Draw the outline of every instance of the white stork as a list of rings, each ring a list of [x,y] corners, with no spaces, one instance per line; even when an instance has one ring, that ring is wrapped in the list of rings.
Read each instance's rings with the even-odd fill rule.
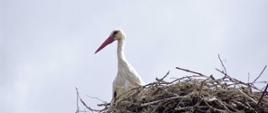
[[[111,34],[102,44],[96,51],[95,54],[99,52],[101,50],[106,46],[117,40],[118,44],[117,49],[118,67],[118,71],[117,75],[113,81],[113,102],[122,94],[127,91],[135,87],[142,86],[140,85],[144,83],[143,82],[141,78],[134,68],[132,66],[126,59],[124,53],[124,41],[126,37],[123,31],[121,30],[114,30]]]

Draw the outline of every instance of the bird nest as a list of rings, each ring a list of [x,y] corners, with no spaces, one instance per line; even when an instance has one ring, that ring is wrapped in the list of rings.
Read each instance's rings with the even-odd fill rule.
[[[189,76],[185,76],[180,78],[173,79],[172,81],[167,81],[164,79],[168,76],[169,72],[164,76],[160,79],[156,78],[156,81],[143,86],[132,89],[119,97],[116,102],[112,104],[108,103],[98,104],[100,106],[105,108],[98,110],[90,108],[79,96],[81,102],[88,110],[83,112],[117,113],[268,113],[268,96],[266,91],[268,86],[268,84],[263,91],[257,88],[254,84],[259,77],[265,69],[266,65],[262,72],[254,81],[250,83],[246,83],[238,80],[227,75],[226,71],[217,69],[224,76],[221,78],[215,78],[211,75],[208,76],[201,73],[177,67],[175,68],[189,73]],[[80,112],[78,109],[76,113]]]

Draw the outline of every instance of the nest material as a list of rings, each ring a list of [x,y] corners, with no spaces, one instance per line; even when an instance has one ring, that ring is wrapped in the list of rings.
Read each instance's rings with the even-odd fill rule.
[[[106,104],[104,109],[99,112],[105,113],[268,113],[268,97],[265,93],[267,92],[261,92],[251,83],[245,83],[238,80],[232,78],[222,71],[219,71],[224,74],[224,78],[216,79],[212,76],[208,76],[192,71],[180,68],[176,68],[178,69],[192,73],[194,75],[178,78],[170,82],[165,81],[164,79],[167,75],[160,79],[156,79],[156,81],[140,87],[132,89],[119,97],[116,102],[111,105]]]

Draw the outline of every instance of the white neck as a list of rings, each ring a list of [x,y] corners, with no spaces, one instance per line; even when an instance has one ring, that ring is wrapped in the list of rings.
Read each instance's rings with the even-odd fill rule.
[[[118,40],[118,46],[117,50],[118,64],[127,63],[124,52],[124,40]]]

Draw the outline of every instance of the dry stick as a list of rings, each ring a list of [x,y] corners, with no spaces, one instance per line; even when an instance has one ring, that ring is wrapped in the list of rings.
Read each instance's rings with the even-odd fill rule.
[[[256,110],[256,108],[261,102],[261,101],[263,98],[266,92],[267,92],[268,84],[267,84],[258,102],[255,108]]]
[[[158,103],[158,104],[151,113],[155,113],[158,108],[162,105],[162,103]]]
[[[223,69],[223,71],[220,71],[220,70],[216,68],[216,70],[222,73],[223,74],[224,74],[223,80],[224,79],[227,77],[233,82],[235,82],[230,79],[232,79],[227,73],[226,67],[225,66],[219,54],[218,53],[218,58],[220,62]]]
[[[105,104],[105,103],[109,103],[97,97],[93,97],[93,96],[86,95],[87,97],[91,99],[95,99]]]
[[[255,83],[263,73],[267,67],[267,65],[265,65],[263,69],[259,75],[257,77],[252,83]]]
[[[188,78],[188,79],[196,77],[205,77],[203,76],[197,75],[194,75],[190,76],[186,76],[179,78],[176,79],[168,83],[171,84],[178,81]]]
[[[217,85],[221,85],[221,83],[212,76],[214,75],[210,75],[210,77],[213,81],[217,83]]]
[[[202,73],[197,72],[186,69],[180,68],[181,67],[176,67],[176,69],[177,69],[188,72],[193,73],[198,75],[207,77],[207,76],[202,74]]]
[[[93,108],[89,107],[80,97],[80,102],[89,110],[93,112],[100,112],[102,110],[91,109]]]
[[[172,84],[169,82],[163,82],[164,79],[169,75],[170,71],[169,70],[166,74],[166,75],[159,79],[157,78],[156,77],[156,81],[151,83],[149,83],[145,85],[142,86],[142,88],[144,88],[148,86],[151,86],[157,84]],[[134,88],[132,89],[137,89],[135,88]],[[139,88],[138,86],[137,88]],[[162,82],[161,83],[161,81],[162,81]]]
[[[143,107],[154,104],[161,102],[164,102],[176,99],[182,99],[190,97],[188,96],[190,95],[182,96],[178,96],[180,95],[172,97],[156,100],[157,101],[154,101],[150,102],[141,104],[141,107]]]
[[[256,82],[255,81],[255,85],[257,83],[266,84],[268,83],[268,81],[258,81]]]
[[[79,104],[78,103],[79,99],[79,95],[77,87],[75,87],[76,89],[77,98],[76,99],[77,108],[75,113],[79,113]]]
[[[250,77],[250,73],[248,73],[248,82],[249,84]]]
[[[245,97],[250,100],[256,104],[258,102],[256,101],[251,97],[239,89],[238,90],[239,92],[245,96],[243,97]]]
[[[228,77],[228,78],[231,82],[236,83],[233,85],[237,84],[241,84],[247,86],[248,86],[248,83],[245,83],[241,81],[231,77],[225,73],[223,72],[225,71],[222,71],[216,68],[216,72],[217,71],[221,73],[227,77]],[[252,88],[254,88],[256,90],[260,91],[260,89],[259,89],[253,85],[252,84]]]
[[[227,74],[223,71],[222,71],[217,68],[216,67],[216,71],[217,71],[223,74],[224,76],[225,74],[227,78],[228,77],[230,81],[235,82],[233,83],[246,85],[248,84],[234,78],[232,78]]]
[[[100,104],[97,104],[97,106],[104,106],[106,107],[112,104],[110,103],[104,103]]]
[[[227,74],[227,71],[225,66],[219,54],[218,53],[218,58],[220,61],[222,68],[223,66],[224,72],[225,73]]]
[[[162,81],[169,75],[170,71],[169,71],[165,74],[166,75],[161,78],[160,79],[156,78],[157,81]]]
[[[93,109],[86,104],[82,99],[79,94],[79,92],[77,88],[76,89],[78,98],[79,98],[81,103],[90,111],[93,112],[98,112],[102,110],[99,110]],[[78,104],[77,103],[77,105],[78,105]],[[79,111],[78,110],[78,112],[79,112]]]
[[[164,77],[160,78],[159,80],[157,77],[155,82],[149,83],[145,85],[142,86],[142,88],[146,88],[145,87],[157,84],[161,83],[159,82],[162,81],[169,75],[170,71],[168,71]],[[166,83],[164,84],[170,84],[168,83],[164,82]],[[137,88],[132,88],[135,89]]]

